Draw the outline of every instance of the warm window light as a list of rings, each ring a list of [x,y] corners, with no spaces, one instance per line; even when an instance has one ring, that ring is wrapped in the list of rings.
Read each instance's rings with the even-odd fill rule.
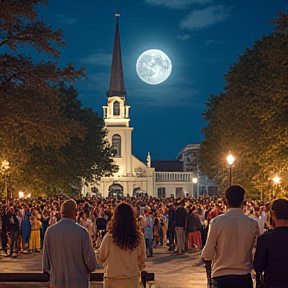
[[[18,195],[19,193],[19,198],[23,198],[24,196],[24,192],[23,191],[19,191]]]
[[[195,185],[198,181],[198,178],[197,177],[193,177],[192,180],[192,181]]]
[[[27,196],[29,199],[31,196],[30,192]]]
[[[276,176],[273,178],[273,180],[275,184],[279,184],[280,182],[280,177]]]
[[[235,161],[235,159],[232,154],[229,154],[226,159],[229,165],[233,165],[233,164]]]

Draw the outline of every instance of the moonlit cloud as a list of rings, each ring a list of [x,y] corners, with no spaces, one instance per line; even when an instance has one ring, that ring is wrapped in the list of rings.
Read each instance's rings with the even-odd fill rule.
[[[180,35],[176,36],[176,38],[184,41],[185,40],[187,40],[191,38],[191,36],[187,34],[183,35]]]
[[[184,29],[195,30],[199,30],[217,23],[224,21],[229,16],[228,12],[232,9],[230,8],[226,8],[222,5],[219,5],[215,6],[210,6],[204,9],[200,10],[194,10],[189,13],[179,24],[180,28]]]
[[[199,106],[196,104],[200,104],[202,109],[203,104],[203,100],[199,101],[199,91],[194,89],[186,89],[179,87],[174,86],[176,87],[173,87],[169,88],[169,93],[165,94],[165,98],[163,100],[163,94],[161,91],[158,96],[156,93],[152,99],[152,97],[147,99],[147,96],[145,97],[147,101],[146,104],[147,106],[162,107],[181,107],[185,106],[185,107],[189,106],[194,107]]]
[[[64,15],[57,14],[53,16],[56,18],[57,18],[58,23],[65,25],[75,25],[79,23],[79,20],[78,19],[65,17]]]
[[[100,66],[109,66],[110,68],[112,61],[112,56],[111,54],[99,53],[96,53],[88,55],[85,57],[80,59],[81,62],[86,64],[90,64]]]
[[[193,4],[197,4],[204,5],[212,2],[212,0],[145,0],[146,3],[152,5],[157,5],[166,7],[172,9],[184,9],[188,7]]]
[[[93,106],[96,111],[100,111],[101,113],[101,108],[103,104],[107,104],[105,103],[106,97],[106,92],[109,89],[110,73],[95,73],[91,72],[93,73],[87,73],[87,79],[81,83],[77,83],[76,86],[78,85],[82,88],[77,91],[82,91],[80,92],[82,93],[79,92],[79,97],[82,101],[84,106],[89,107]]]
[[[134,95],[133,98],[137,105],[143,107],[157,107],[161,108],[166,107],[181,107],[185,106],[185,107],[189,106],[194,107],[201,105],[201,109],[204,109],[203,101],[198,90],[191,88],[185,88],[181,86],[175,85],[171,85],[165,88],[169,90],[169,93],[163,93],[163,89],[157,89],[153,88],[153,93],[147,93],[147,89],[142,88],[141,85],[139,88],[139,82],[137,83],[133,83],[130,87],[126,86],[127,90],[129,91],[129,95]]]
[[[62,23],[65,25],[74,25],[78,23],[80,21],[78,19],[72,18],[66,18],[62,20]]]
[[[217,44],[223,44],[223,42],[221,41],[216,40],[212,39],[210,39],[206,41],[206,45]]]

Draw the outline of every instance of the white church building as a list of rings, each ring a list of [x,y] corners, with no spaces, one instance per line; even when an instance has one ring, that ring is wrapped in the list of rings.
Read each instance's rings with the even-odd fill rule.
[[[126,104],[126,93],[124,81],[118,19],[120,15],[116,14],[116,27],[113,51],[110,81],[110,86],[107,95],[107,106],[103,106],[103,115],[106,131],[107,129],[107,139],[112,147],[114,164],[119,167],[119,171],[110,177],[102,177],[97,185],[93,184],[83,185],[82,194],[91,196],[95,192],[99,193],[102,197],[119,196],[134,196],[138,193],[146,193],[150,196],[161,197],[169,197],[172,195],[175,197],[181,197],[188,194],[194,197],[193,192],[193,172],[184,172],[182,162],[175,160],[175,163],[178,168],[173,171],[173,162],[168,170],[162,165],[153,167],[153,161],[151,161],[149,151],[147,154],[147,163],[143,163],[132,154],[132,135],[133,127],[128,126],[130,122],[129,113],[130,106]],[[179,166],[179,162],[182,163],[182,170]]]

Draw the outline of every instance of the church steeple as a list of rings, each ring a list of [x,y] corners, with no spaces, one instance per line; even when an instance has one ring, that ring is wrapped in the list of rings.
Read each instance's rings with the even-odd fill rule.
[[[107,93],[107,97],[117,96],[126,98],[126,94],[124,80],[122,61],[121,51],[120,38],[119,32],[118,17],[119,19],[120,15],[118,12],[115,14],[116,18],[116,26],[114,42],[112,61],[111,71],[110,82],[110,86],[109,90]]]

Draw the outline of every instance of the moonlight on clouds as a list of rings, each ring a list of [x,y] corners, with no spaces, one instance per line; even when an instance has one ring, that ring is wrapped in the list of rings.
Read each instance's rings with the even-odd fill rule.
[[[172,63],[169,57],[165,53],[160,50],[155,49],[151,49],[142,53],[139,57],[136,64],[136,71],[141,80],[151,85],[155,85],[159,84],[163,82],[170,76],[172,69]]]

